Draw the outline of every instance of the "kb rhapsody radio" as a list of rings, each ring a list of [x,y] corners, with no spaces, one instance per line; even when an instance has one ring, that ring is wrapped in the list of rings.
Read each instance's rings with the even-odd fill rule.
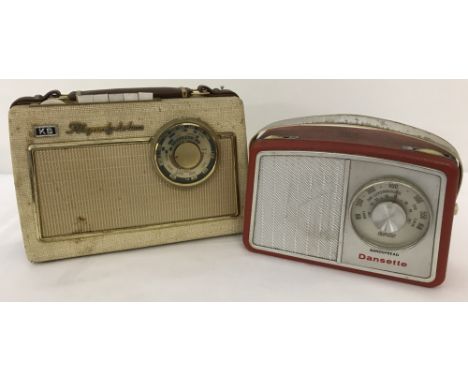
[[[462,176],[462,168],[458,153],[452,145],[434,134],[395,122],[363,116],[347,115],[331,115],[281,121],[266,127],[251,141],[244,232],[244,243],[251,251],[314,263],[430,287],[443,283],[445,276],[453,216],[456,209],[456,199]]]
[[[241,232],[247,161],[246,139],[243,106],[239,97],[232,91],[201,86],[196,90],[185,88],[159,88],[117,89],[77,92],[66,95],[54,90],[43,96],[21,98],[12,105],[9,116],[11,149],[18,205],[26,253],[31,261],[38,262],[94,254]]]

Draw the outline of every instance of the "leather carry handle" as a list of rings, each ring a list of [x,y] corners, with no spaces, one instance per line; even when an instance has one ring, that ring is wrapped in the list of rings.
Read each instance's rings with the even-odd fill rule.
[[[164,99],[169,98],[187,98],[196,93],[207,96],[237,96],[233,91],[222,88],[221,89],[215,88],[211,88],[205,85],[199,85],[196,90],[185,87],[176,88],[174,87],[152,87],[130,88],[121,88],[105,89],[85,91],[81,91],[79,92],[75,91],[68,94],[68,99],[75,101],[77,95],[89,95],[112,94],[135,93],[149,93],[153,94],[154,98],[160,98]]]
[[[78,95],[86,96],[87,95],[99,95],[112,94],[145,93],[152,93],[154,98],[186,98],[190,96],[193,92],[190,88],[160,87],[143,87],[141,88],[123,88],[103,89],[84,91],[74,91],[68,94],[68,99],[72,101],[76,101]]]
[[[185,87],[175,88],[177,87],[155,87],[125,88],[103,89],[84,91],[74,91],[65,96],[71,101],[77,101],[77,96],[114,94],[143,93],[151,93],[155,99],[188,98],[195,94],[206,96],[212,96],[216,97],[225,96],[237,96],[237,94],[230,90],[222,88],[211,88],[205,85],[199,85],[196,90]],[[21,105],[28,105],[34,103],[41,103],[50,98],[59,98],[63,96],[59,90],[53,90],[43,95],[38,95],[31,97],[22,97],[13,102],[10,107]]]

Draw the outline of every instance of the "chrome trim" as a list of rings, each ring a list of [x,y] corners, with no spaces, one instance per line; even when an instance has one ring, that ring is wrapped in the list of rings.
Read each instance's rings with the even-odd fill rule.
[[[344,230],[346,217],[347,199],[348,192],[349,186],[349,179],[351,164],[351,160],[345,160],[345,176],[343,194],[342,208],[341,221],[341,225],[339,234],[338,251],[336,263],[341,263],[342,261],[343,248],[344,238]]]
[[[364,115],[344,114],[336,114],[332,115],[320,115],[281,120],[268,125],[259,132],[253,139],[262,139],[262,136],[269,130],[290,125],[305,125],[324,126],[328,125],[345,126],[351,128],[362,128],[387,130],[416,138],[433,144],[437,146],[441,149],[449,153],[457,163],[460,170],[460,175],[459,188],[461,187],[463,175],[463,167],[459,153],[454,146],[439,136],[425,130],[394,121]],[[423,150],[425,153],[438,155],[433,152],[428,152]],[[291,138],[289,137],[282,137],[278,136],[278,138]]]

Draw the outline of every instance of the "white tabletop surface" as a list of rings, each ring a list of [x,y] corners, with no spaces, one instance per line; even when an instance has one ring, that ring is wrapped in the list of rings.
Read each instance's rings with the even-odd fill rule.
[[[17,209],[12,175],[0,175],[0,300],[5,301],[332,301],[468,301],[468,236],[465,231],[468,226],[468,187],[463,187],[458,202],[460,208],[454,222],[447,280],[441,286],[431,289],[394,282],[248,252],[243,246],[240,235],[195,241],[109,254],[92,256],[33,265],[25,258]]]

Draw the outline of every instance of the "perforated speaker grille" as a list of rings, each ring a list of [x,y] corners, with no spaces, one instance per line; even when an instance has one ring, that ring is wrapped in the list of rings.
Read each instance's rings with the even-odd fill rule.
[[[219,139],[219,158],[216,170],[207,181],[197,186],[185,188],[169,184],[160,175],[154,166],[152,145],[148,142],[120,143],[38,149],[33,152],[37,192],[37,199],[41,220],[42,237],[47,238],[126,228],[165,224],[216,217],[238,215],[238,197],[237,193],[234,144],[230,138]]]
[[[267,249],[305,256],[309,256],[336,261],[338,252],[342,216],[343,200],[345,193],[347,173],[346,160],[302,155],[283,155],[265,155],[261,157],[258,166],[258,172],[251,239],[254,245]]]

